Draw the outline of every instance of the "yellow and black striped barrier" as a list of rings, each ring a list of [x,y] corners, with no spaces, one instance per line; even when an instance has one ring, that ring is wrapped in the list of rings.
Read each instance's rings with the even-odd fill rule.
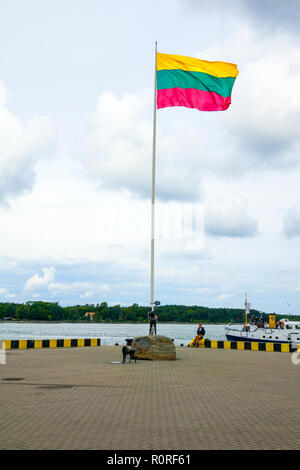
[[[279,352],[293,352],[297,348],[293,348],[291,344],[287,343],[269,343],[240,341],[230,341],[214,340],[204,339],[199,341],[198,346],[195,346],[193,339],[188,346],[191,347],[205,348],[218,349],[246,350],[256,351]]]
[[[2,340],[2,347],[5,349],[30,349],[53,348],[59,348],[82,347],[96,347],[101,345],[101,338],[91,338],[73,339],[62,339],[24,340]]]

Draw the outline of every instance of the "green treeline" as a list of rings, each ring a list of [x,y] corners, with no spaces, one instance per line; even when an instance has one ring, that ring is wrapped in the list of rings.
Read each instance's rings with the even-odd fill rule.
[[[7,318],[24,321],[68,321],[72,322],[81,321],[106,322],[132,322],[139,323],[148,321],[148,307],[140,306],[135,303],[131,306],[125,307],[121,307],[120,305],[110,306],[105,302],[98,304],[91,304],[62,307],[56,302],[29,301],[24,304],[12,303],[0,303],[0,320],[4,320]],[[243,323],[244,319],[244,309],[220,308],[212,308],[200,306],[167,305],[157,307],[156,312],[160,322],[181,322],[194,323],[200,321],[204,323],[227,323],[231,321],[235,323]],[[260,316],[258,310],[251,310],[251,315]],[[292,320],[300,320],[300,316],[288,316]],[[93,318],[86,315],[87,312],[95,312]],[[263,313],[263,317],[267,320],[267,314]]]

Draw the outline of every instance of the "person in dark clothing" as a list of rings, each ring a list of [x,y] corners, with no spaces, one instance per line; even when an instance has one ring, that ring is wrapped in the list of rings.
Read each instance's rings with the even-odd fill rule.
[[[205,330],[201,323],[199,323],[197,331],[197,334],[194,341],[194,344],[197,348],[199,345],[199,341],[203,338],[205,334]]]
[[[205,330],[201,323],[199,323],[197,331],[197,336],[201,336],[200,337],[199,339],[203,339],[202,338],[205,334]]]
[[[156,333],[157,315],[155,314],[153,310],[151,310],[149,314],[150,327],[149,328],[149,335],[153,334],[152,330],[154,330],[154,334],[156,334]]]

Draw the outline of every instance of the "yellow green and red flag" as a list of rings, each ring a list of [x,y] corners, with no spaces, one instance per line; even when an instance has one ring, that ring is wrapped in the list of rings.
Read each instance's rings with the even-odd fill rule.
[[[216,61],[212,62],[184,56],[157,53],[157,109],[168,107],[181,106],[191,108],[195,108],[202,111],[220,111],[225,110],[231,105],[231,93],[236,78],[239,72],[236,64]]]

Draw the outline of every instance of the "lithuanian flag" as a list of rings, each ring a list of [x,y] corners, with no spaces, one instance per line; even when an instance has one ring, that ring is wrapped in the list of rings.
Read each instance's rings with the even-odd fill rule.
[[[180,106],[191,108],[195,108],[202,111],[219,111],[226,110],[231,103],[231,93],[235,79],[239,73],[236,65],[231,63],[206,61],[184,56],[157,53],[157,108]]]

